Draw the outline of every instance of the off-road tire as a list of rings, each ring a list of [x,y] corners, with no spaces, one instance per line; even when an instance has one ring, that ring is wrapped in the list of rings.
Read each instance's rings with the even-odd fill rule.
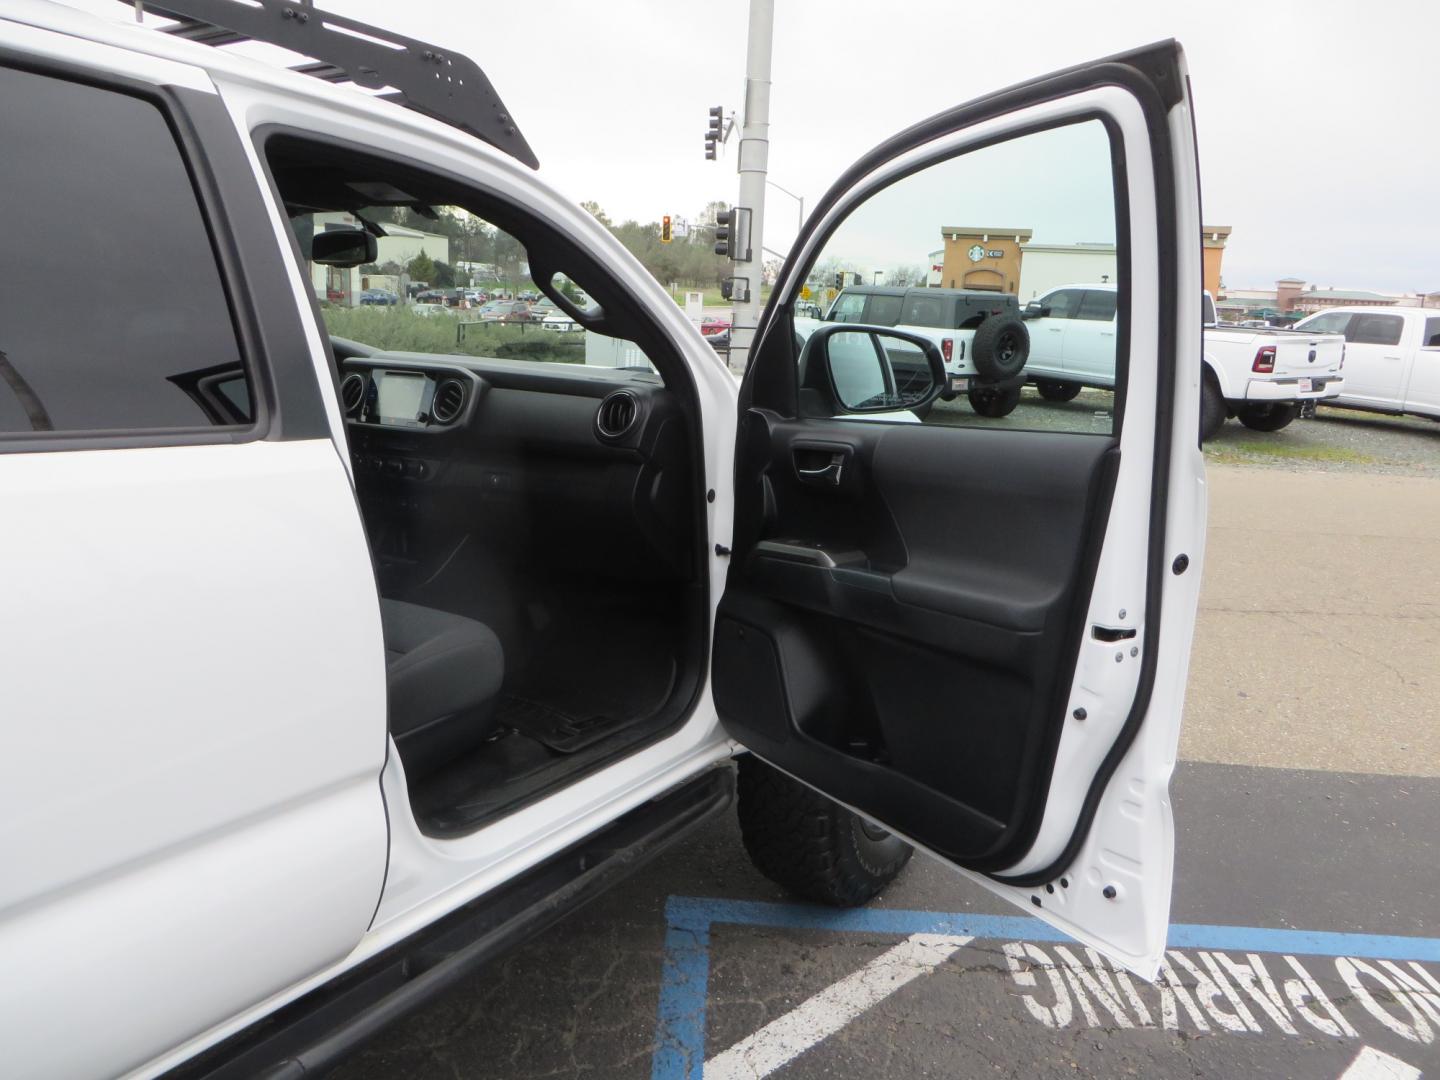
[[[1001,315],[987,317],[975,331],[970,350],[971,360],[978,375],[986,380],[1001,381],[1019,375],[1027,361],[1030,342],[1028,328],[1019,317]]]
[[[1199,437],[1202,444],[1208,441],[1218,433],[1227,416],[1227,407],[1217,381],[1206,371],[1202,376],[1200,403]]]
[[[1045,379],[1035,381],[1035,386],[1040,396],[1045,400],[1055,402],[1067,402],[1072,400],[1081,392],[1082,386],[1077,383]]]
[[[866,903],[896,878],[914,852],[911,846],[748,754],[738,762],[738,814],[744,846],[755,867],[766,877],[802,899],[831,906],[852,907]]]
[[[971,406],[977,414],[991,418],[1003,417],[1013,412],[1021,398],[1021,387],[1002,389],[994,386],[975,388],[968,391],[968,399]]]
[[[1264,432],[1276,432],[1287,426],[1299,416],[1301,409],[1300,403],[1296,402],[1247,405],[1240,409],[1237,416],[1242,424],[1252,430]]]

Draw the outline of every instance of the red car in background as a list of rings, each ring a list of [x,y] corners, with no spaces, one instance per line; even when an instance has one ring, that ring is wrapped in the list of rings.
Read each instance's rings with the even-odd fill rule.
[[[731,320],[715,316],[704,316],[701,323],[700,329],[703,336],[728,332],[731,327]]]

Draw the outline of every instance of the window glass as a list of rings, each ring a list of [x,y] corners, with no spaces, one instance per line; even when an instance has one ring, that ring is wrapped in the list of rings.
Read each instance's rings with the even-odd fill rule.
[[[859,201],[824,240],[796,285],[833,303],[830,319],[907,327],[930,338],[945,366],[948,394],[910,406],[910,419],[892,412],[855,417],[856,422],[904,422],[1111,434],[1115,427],[1116,343],[1127,336],[1114,324],[1118,295],[1097,285],[1124,281],[1124,237],[1117,233],[1115,180],[1109,133],[1099,120],[1085,120],[983,146],[911,172]],[[837,281],[883,282],[894,294],[871,293],[863,316],[849,307],[851,293],[830,288]],[[1050,319],[1023,318],[1021,298],[1043,297],[1053,309]],[[1067,334],[1064,320],[1080,316],[1096,332]],[[801,319],[794,324],[800,338],[815,330]],[[1045,374],[1029,378],[1032,367],[1044,369]]]
[[[1346,339],[1356,344],[1398,345],[1403,331],[1403,318],[1398,315],[1376,314],[1356,314]]]
[[[1051,294],[1042,300],[1043,305],[1049,309],[1046,317],[1056,319],[1073,319],[1077,317],[1082,298],[1084,294],[1083,290],[1065,289]]]
[[[876,295],[871,298],[866,320],[874,325],[893,326],[898,323],[904,297],[891,295]]]
[[[842,292],[834,302],[827,316],[827,321],[836,322],[862,322],[867,296],[852,292]]]
[[[340,268],[308,264],[311,282],[327,329],[333,336],[358,341],[382,350],[619,367],[651,366],[632,343],[588,332],[543,294],[531,274],[526,250],[516,237],[462,206],[410,206],[372,206],[349,211],[302,212],[290,218],[304,254],[307,236],[336,226],[379,230],[374,263]],[[581,313],[599,309],[581,286],[561,272],[550,281]]]
[[[1299,329],[1316,333],[1345,333],[1352,317],[1350,312],[1330,312],[1317,315],[1304,321],[1303,325]]]
[[[1081,320],[1109,322],[1115,318],[1117,307],[1117,294],[1111,291],[1087,290],[1084,294],[1075,317]]]
[[[1426,320],[1423,332],[1422,347],[1440,347],[1440,317],[1433,317]]]
[[[0,433],[156,430],[243,424],[250,422],[250,392],[207,229],[185,166],[165,119],[155,106],[138,98],[31,73],[0,69],[0,195],[6,208],[4,234],[9,277],[0,291]],[[242,390],[221,385],[238,379]]]
[[[947,304],[942,298],[925,296],[921,293],[913,293],[907,298],[900,324],[918,326],[943,327],[947,325]]]
[[[1208,293],[1202,293],[1202,322],[1206,325],[1213,325],[1217,323],[1217,318],[1216,311],[1213,300]]]

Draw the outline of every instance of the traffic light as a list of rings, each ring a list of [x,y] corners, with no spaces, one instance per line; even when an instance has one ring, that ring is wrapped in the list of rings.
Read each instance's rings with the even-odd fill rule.
[[[723,106],[709,108],[709,125],[706,135],[706,160],[717,160],[717,145],[722,141],[723,119]]]
[[[672,221],[670,215],[664,215],[661,220],[660,239],[660,243],[671,243],[673,238]]]
[[[839,271],[835,273],[835,289],[844,289],[844,271]]]
[[[714,253],[721,256],[729,256],[731,251],[732,230],[736,217],[736,211],[732,209],[727,209],[716,213],[716,221]]]

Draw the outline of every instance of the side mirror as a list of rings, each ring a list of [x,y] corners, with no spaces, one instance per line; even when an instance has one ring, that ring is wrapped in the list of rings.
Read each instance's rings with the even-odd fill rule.
[[[944,362],[937,344],[924,337],[898,331],[836,323],[818,328],[805,343],[805,385],[825,400],[825,407],[832,415],[881,413],[920,408],[935,399],[946,385]]]
[[[377,242],[374,236],[362,229],[346,229],[329,230],[315,233],[311,242],[311,261],[321,265],[348,268],[375,262],[377,257]]]
[[[1029,320],[1046,317],[1050,315],[1050,308],[1044,305],[1038,300],[1033,300],[1026,304],[1021,313],[1022,319]]]

